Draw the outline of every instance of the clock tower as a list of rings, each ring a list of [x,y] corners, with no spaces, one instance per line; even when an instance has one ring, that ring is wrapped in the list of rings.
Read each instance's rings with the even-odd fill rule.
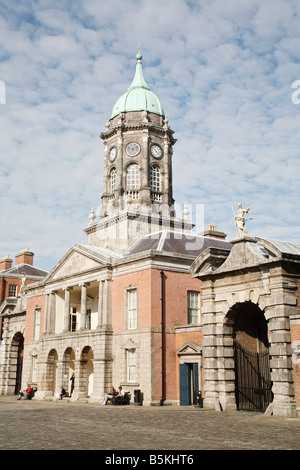
[[[136,69],[133,81],[127,91],[115,102],[110,119],[106,124],[105,131],[99,135],[104,142],[104,189],[100,216],[100,220],[96,222],[93,215],[86,231],[89,237],[88,244],[124,249],[131,245],[140,236],[166,228],[173,230],[190,230],[191,226],[187,221],[175,218],[172,185],[172,163],[173,147],[176,142],[163,109],[158,98],[149,88],[143,76],[142,63],[142,56],[139,51],[136,57]]]

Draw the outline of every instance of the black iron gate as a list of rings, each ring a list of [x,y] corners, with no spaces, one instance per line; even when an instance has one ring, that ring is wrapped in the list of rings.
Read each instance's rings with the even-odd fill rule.
[[[269,354],[268,350],[261,353],[254,353],[247,351],[236,341],[234,342],[235,358],[235,368],[236,394],[237,410],[253,411],[265,411],[268,406],[272,401],[273,398],[271,388]]]

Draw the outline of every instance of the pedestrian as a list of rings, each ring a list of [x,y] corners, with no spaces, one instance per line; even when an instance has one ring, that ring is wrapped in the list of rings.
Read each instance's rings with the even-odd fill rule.
[[[71,397],[75,387],[75,373],[73,372],[70,378],[71,384],[70,397]]]

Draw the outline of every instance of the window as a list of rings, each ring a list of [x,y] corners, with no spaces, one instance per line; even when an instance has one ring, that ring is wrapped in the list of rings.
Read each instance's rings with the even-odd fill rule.
[[[41,318],[41,310],[40,308],[36,308],[34,311],[34,340],[39,340],[40,336]]]
[[[86,329],[89,330],[91,329],[91,309],[87,309],[86,316]]]
[[[150,189],[153,191],[160,191],[160,170],[158,166],[157,165],[153,165],[150,169]]]
[[[76,308],[71,308],[71,332],[72,332],[76,331],[77,317],[77,313]]]
[[[128,382],[135,382],[136,380],[136,353],[135,349],[130,349],[132,350],[127,350],[127,378]]]
[[[140,187],[140,170],[138,165],[136,164],[131,164],[127,167],[126,176],[126,185],[127,189],[131,190],[134,189],[139,189]]]
[[[191,324],[196,323],[200,323],[200,296],[199,292],[195,292],[191,291],[189,292],[188,293],[188,323]]]
[[[17,286],[15,285],[9,285],[9,297],[16,297]]]
[[[127,323],[128,329],[132,329],[137,328],[137,289],[131,289],[127,291]]]
[[[117,175],[117,171],[114,167],[111,171],[110,178],[111,192],[114,192],[116,187]]]

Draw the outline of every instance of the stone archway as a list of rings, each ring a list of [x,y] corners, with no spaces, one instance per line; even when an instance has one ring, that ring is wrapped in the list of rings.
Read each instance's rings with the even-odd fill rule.
[[[74,350],[70,347],[68,347],[65,351],[63,356],[62,373],[62,384],[68,395],[69,397],[71,394],[71,383],[70,379],[72,375],[72,373],[75,373],[75,354]]]
[[[291,326],[296,324],[299,315],[297,301],[297,280],[295,273],[299,273],[299,267],[300,257],[297,249],[289,244],[280,244],[249,237],[243,237],[231,241],[232,249],[205,250],[195,261],[191,267],[191,274],[202,281],[202,319],[205,392],[204,407],[220,406],[224,409],[236,409],[233,329],[235,318],[235,304],[250,302],[260,307],[268,324],[268,333],[273,400],[268,412],[280,416],[296,417],[295,380],[293,373],[292,354],[292,333]]]
[[[256,411],[265,411],[273,399],[272,390],[269,354],[268,327],[267,321],[261,309],[255,303],[249,302],[237,303],[230,310],[227,315],[227,319],[230,319],[233,324],[232,330],[233,334],[234,358],[235,390],[236,404],[238,410]]]
[[[48,392],[52,392],[54,396],[54,394],[57,388],[57,387],[62,385],[57,383],[58,355],[56,350],[54,349],[53,349],[49,352],[47,360],[46,382],[46,389]]]
[[[8,393],[13,392],[15,395],[19,393],[22,383],[23,360],[24,350],[24,337],[22,333],[18,332],[13,336],[11,343],[9,366],[10,374],[12,378],[13,382],[9,381],[8,384]]]
[[[92,348],[89,345],[83,348],[80,359],[80,385],[79,383],[80,390],[85,396],[89,397],[92,395],[93,391],[94,366],[93,363],[94,357]]]
[[[253,352],[260,352],[269,347],[268,334],[268,327],[266,319],[263,312],[258,305],[250,301],[240,303],[236,303],[229,311],[226,316],[230,321],[233,326],[233,339],[237,341],[245,348]]]

